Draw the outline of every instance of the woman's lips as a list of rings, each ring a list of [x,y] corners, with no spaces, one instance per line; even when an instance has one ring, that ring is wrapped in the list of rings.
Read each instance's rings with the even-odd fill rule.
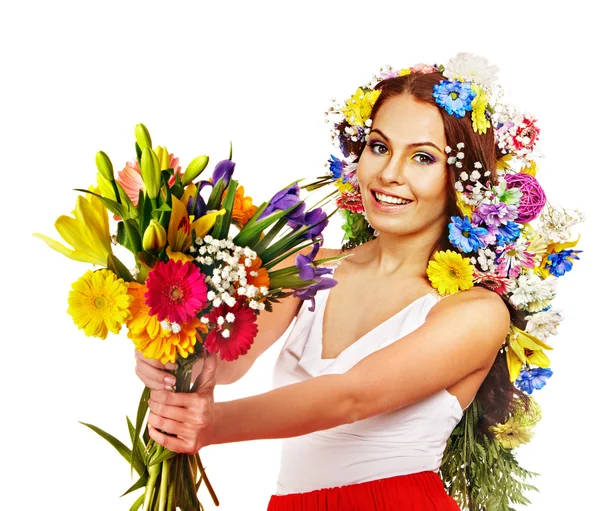
[[[398,211],[407,207],[411,205],[415,201],[412,201],[407,204],[385,204],[377,201],[375,196],[375,192],[371,191],[371,199],[374,209],[384,212],[389,212]]]

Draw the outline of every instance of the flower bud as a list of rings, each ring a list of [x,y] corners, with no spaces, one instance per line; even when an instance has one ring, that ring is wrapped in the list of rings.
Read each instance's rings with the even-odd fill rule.
[[[96,155],[96,165],[98,170],[102,177],[109,181],[114,181],[114,173],[112,164],[108,156],[103,151],[99,151]]]
[[[144,233],[142,241],[143,249],[147,252],[154,254],[160,252],[167,242],[167,236],[166,231],[162,225],[156,220],[152,219],[149,224]]]
[[[182,178],[182,183],[184,186],[188,184],[201,174],[201,173],[206,167],[209,161],[209,157],[205,155],[201,155],[192,160],[189,165],[188,165]]]
[[[158,158],[155,152],[150,147],[145,147],[142,152],[141,163],[141,175],[149,198],[154,199],[158,196],[160,190],[161,178],[160,166]]]
[[[135,135],[136,141],[141,151],[142,151],[147,147],[152,147],[151,137],[146,127],[141,123],[136,125],[135,130]]]
[[[158,146],[155,151],[157,155],[159,162],[159,166],[161,171],[170,168],[170,158],[169,153],[165,146]]]

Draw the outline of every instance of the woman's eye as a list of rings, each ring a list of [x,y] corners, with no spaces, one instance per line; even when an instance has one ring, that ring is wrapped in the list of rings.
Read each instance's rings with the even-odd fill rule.
[[[430,164],[436,161],[433,157],[426,153],[416,153],[413,157],[413,158],[417,163],[422,164]]]
[[[370,147],[372,152],[379,155],[383,155],[387,154],[388,150],[386,146],[380,142],[373,142],[369,144]]]

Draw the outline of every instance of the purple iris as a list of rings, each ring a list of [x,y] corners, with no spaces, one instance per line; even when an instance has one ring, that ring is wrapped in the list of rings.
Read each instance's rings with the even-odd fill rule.
[[[566,249],[559,252],[548,255],[548,262],[546,265],[546,269],[548,269],[553,276],[558,277],[571,270],[573,265],[572,260],[574,259],[579,260],[579,258],[576,254],[581,252],[581,250]]]
[[[318,243],[313,246],[311,253],[307,256],[299,253],[296,257],[296,265],[299,269],[299,277],[304,280],[313,280],[317,277],[321,277],[322,275],[331,274],[334,270],[331,268],[316,268],[313,263],[320,247],[320,243]]]
[[[215,186],[218,182],[222,177],[224,180],[224,189],[227,187],[231,178],[236,164],[232,161],[227,159],[221,161],[216,165],[212,175],[212,182]]]
[[[268,216],[272,213],[279,210],[285,210],[301,202],[299,195],[300,189],[297,183],[288,188],[280,191],[275,194],[268,205],[263,211],[258,219],[258,221]],[[302,202],[301,204],[289,213],[288,213],[287,218],[293,222],[302,223],[304,218],[305,204]]]
[[[327,214],[320,208],[317,208],[306,213],[302,219],[298,220],[291,220],[286,224],[295,230],[297,230],[305,226],[311,226],[302,236],[302,238],[313,239],[320,234],[328,224]]]
[[[296,291],[292,294],[295,297],[301,298],[303,300],[311,300],[311,306],[309,306],[309,311],[314,313],[315,307],[315,301],[314,297],[318,291],[329,289],[337,285],[337,281],[332,278],[321,278],[318,282],[314,284]]]
[[[548,368],[535,368],[533,369],[523,369],[520,374],[519,378],[515,381],[515,385],[521,390],[528,394],[532,394],[533,390],[538,390],[542,388],[546,385],[547,381],[553,374],[552,370]]]
[[[450,224],[448,224],[449,230],[449,239],[454,246],[464,253],[469,253],[485,246],[484,238],[488,235],[488,231],[484,228],[471,224],[468,217],[462,218],[452,215]]]
[[[199,183],[199,188],[196,200],[194,197],[189,197],[187,205],[187,209],[188,215],[194,215],[194,218],[199,218],[205,215],[207,211],[207,205],[206,203],[200,194],[203,188],[208,185],[213,185],[208,181],[204,180]]]

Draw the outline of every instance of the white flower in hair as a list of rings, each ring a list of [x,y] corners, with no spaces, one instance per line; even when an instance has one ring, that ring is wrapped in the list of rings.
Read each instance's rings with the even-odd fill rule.
[[[552,299],[554,297],[556,286],[556,278],[550,277],[542,280],[539,276],[530,271],[518,277],[516,284],[517,286],[509,300],[519,309],[528,309],[531,311],[540,302]]]
[[[488,89],[492,89],[497,77],[498,67],[494,65],[489,65],[487,59],[470,53],[463,52],[457,54],[457,56],[449,60],[444,67],[443,75],[449,79],[451,79],[459,77],[464,80],[471,80]]]
[[[528,321],[526,327],[526,331],[542,340],[546,340],[551,335],[557,335],[557,326],[564,318],[559,314],[561,310],[550,310],[536,313],[525,317]]]

